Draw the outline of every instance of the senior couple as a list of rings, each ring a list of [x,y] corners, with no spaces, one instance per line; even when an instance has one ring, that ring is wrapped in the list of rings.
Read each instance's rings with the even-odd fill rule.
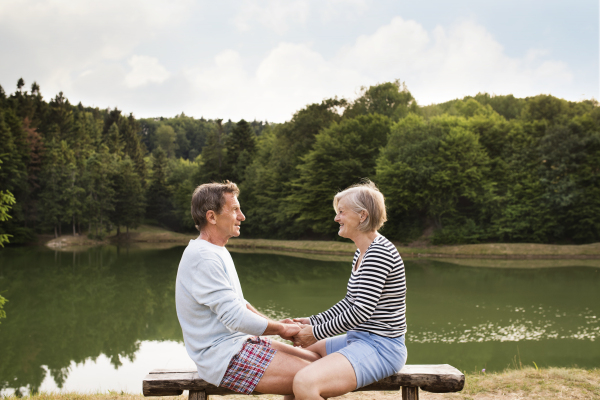
[[[275,321],[263,315],[245,300],[233,261],[225,246],[229,238],[240,236],[240,225],[245,218],[237,198],[239,190],[234,182],[202,184],[193,192],[191,212],[200,236],[189,243],[182,256],[176,280],[176,308],[188,354],[196,364],[199,377],[212,384],[246,394],[254,392],[286,395],[286,399],[322,399],[341,395],[394,374],[404,366],[407,355],[404,340],[406,330],[405,311],[406,282],[403,262],[394,245],[377,231],[386,220],[384,197],[371,181],[352,186],[334,196],[335,221],[339,224],[339,235],[352,240],[357,246],[345,297],[329,309],[313,316]],[[294,346],[268,339],[267,335],[278,335],[293,342]]]

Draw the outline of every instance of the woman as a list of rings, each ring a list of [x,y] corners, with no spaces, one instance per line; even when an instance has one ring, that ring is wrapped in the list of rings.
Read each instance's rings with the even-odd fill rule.
[[[335,220],[340,225],[338,234],[353,241],[357,247],[345,298],[328,310],[308,318],[296,318],[295,321],[306,325],[294,339],[294,344],[319,354],[323,357],[298,372],[294,378],[293,391],[297,400],[328,398],[338,396],[387,377],[397,372],[404,366],[407,354],[404,342],[404,335],[406,331],[405,306],[406,283],[403,262],[394,245],[377,231],[387,219],[383,195],[371,181],[355,185],[337,194],[333,203],[336,214]],[[346,332],[340,336],[334,336]]]

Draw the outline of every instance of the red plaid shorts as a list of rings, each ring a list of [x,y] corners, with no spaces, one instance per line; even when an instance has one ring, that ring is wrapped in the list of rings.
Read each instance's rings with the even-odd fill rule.
[[[271,347],[271,340],[267,338],[263,338],[256,336],[251,338],[247,339],[242,348],[231,360],[224,376],[219,386],[224,387],[243,394],[251,394],[261,379],[265,371],[269,365],[277,351]]]

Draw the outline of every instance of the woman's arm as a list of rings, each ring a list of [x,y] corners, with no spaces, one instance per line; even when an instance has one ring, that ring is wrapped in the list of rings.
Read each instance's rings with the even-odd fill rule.
[[[339,315],[346,310],[351,307],[352,303],[348,299],[348,295],[346,297],[334,305],[329,309],[313,316],[309,317],[310,325],[317,325],[322,324],[334,318]]]
[[[392,269],[393,264],[386,261],[387,249],[373,248],[365,256],[364,260],[361,266],[361,272],[360,279],[351,290],[353,294],[354,302],[333,318],[320,324],[313,324],[312,331],[314,338],[318,340],[333,336],[346,332],[367,321],[373,313],[380,299],[387,277]]]

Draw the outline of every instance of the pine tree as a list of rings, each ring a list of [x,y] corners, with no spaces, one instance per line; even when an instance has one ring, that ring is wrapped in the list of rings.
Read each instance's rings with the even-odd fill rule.
[[[154,219],[161,224],[168,225],[171,218],[173,206],[172,207],[171,192],[167,184],[167,158],[165,152],[159,147],[154,152],[152,156],[152,163],[151,178],[145,198],[149,199],[146,211],[147,218]]]
[[[146,165],[144,159],[144,153],[143,146],[140,140],[140,136],[141,128],[139,123],[135,119],[131,113],[127,118],[121,118],[121,134],[125,144],[124,153],[130,157],[134,164],[137,173],[141,180],[142,184],[144,184],[147,174]]]
[[[42,223],[47,228],[54,229],[54,234],[56,238],[61,235],[62,223],[68,220],[71,215],[74,206],[71,198],[73,185],[72,171],[75,169],[74,160],[72,152],[68,147],[66,141],[60,141],[52,140],[48,145],[45,161],[43,165],[43,171],[42,178],[43,186],[40,195],[40,200],[44,207],[44,211],[42,214]]]
[[[112,221],[117,227],[117,236],[120,232],[120,226],[125,226],[128,233],[130,228],[136,228],[141,222],[144,215],[145,207],[144,193],[139,175],[136,173],[134,164],[128,155],[119,164],[119,168],[114,178],[115,200],[115,207],[111,217]]]
[[[224,129],[221,123],[223,120],[217,120],[217,126],[208,133],[206,143],[202,150],[201,162],[198,180],[201,183],[216,181],[220,181],[225,179],[226,168],[224,163],[226,150],[225,145]]]
[[[252,162],[256,149],[255,135],[253,129],[246,121],[241,119],[233,129],[227,139],[227,144],[226,163],[230,171],[230,179],[235,182],[241,182],[244,178],[244,173],[247,166]]]
[[[117,123],[116,122],[111,125],[108,131],[107,136],[107,143],[110,153],[117,155],[117,157],[121,157],[123,155],[123,151],[125,146],[121,137]]]
[[[109,215],[114,211],[115,193],[111,179],[114,175],[117,163],[115,155],[109,153],[108,149],[105,145],[101,145],[98,152],[93,152],[86,161],[86,166],[85,173],[83,178],[85,190],[87,195],[84,202],[84,208],[89,226],[88,235],[98,238],[103,238],[105,225],[110,222]]]

